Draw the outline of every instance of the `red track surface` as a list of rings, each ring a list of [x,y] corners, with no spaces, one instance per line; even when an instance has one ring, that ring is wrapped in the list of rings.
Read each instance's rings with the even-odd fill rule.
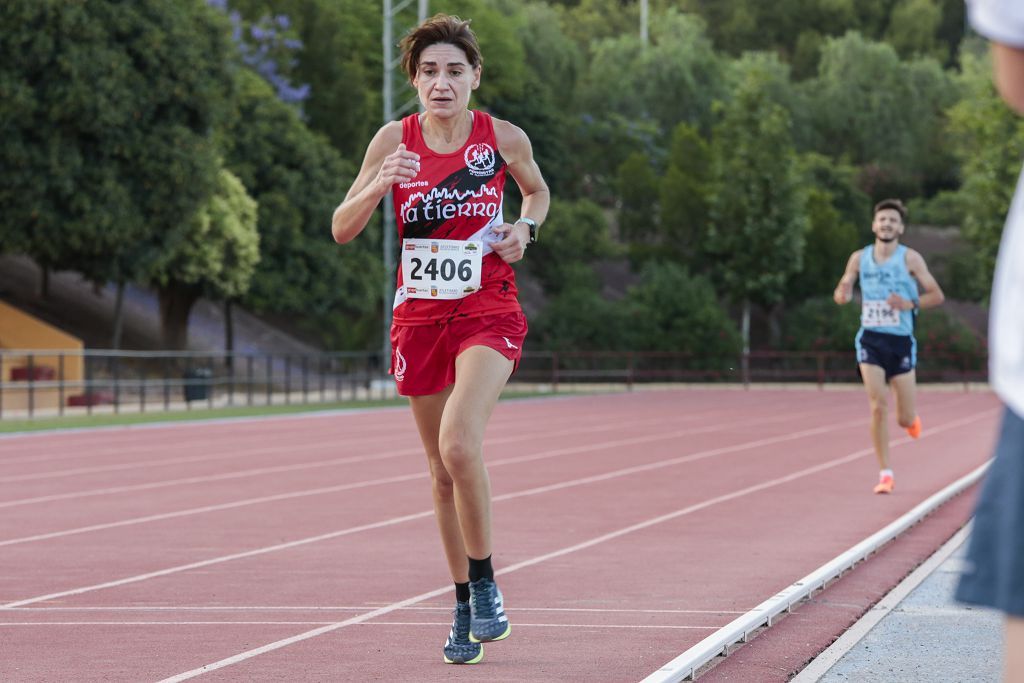
[[[0,439],[0,681],[156,681],[209,666],[201,679],[221,681],[420,681],[485,678],[490,681],[637,681],[739,615],[903,514],[936,491],[986,462],[1000,409],[991,394],[922,391],[918,401],[925,435],[913,442],[893,425],[893,460],[898,482],[893,496],[873,496],[876,468],[869,446],[866,400],[861,393],[722,389],[649,392],[500,403],[484,443],[494,492],[495,560],[514,630],[510,640],[487,645],[483,665],[455,668],[440,661],[453,599],[432,515],[426,467],[410,415],[405,408],[311,417],[36,435]],[[952,514],[965,522],[970,510],[964,504]]]

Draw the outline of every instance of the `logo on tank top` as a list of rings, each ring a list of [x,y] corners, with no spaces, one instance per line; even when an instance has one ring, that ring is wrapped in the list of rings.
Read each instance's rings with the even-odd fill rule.
[[[489,145],[485,143],[477,143],[467,147],[464,156],[465,163],[471,175],[479,177],[493,175],[496,162],[496,156],[493,148]]]

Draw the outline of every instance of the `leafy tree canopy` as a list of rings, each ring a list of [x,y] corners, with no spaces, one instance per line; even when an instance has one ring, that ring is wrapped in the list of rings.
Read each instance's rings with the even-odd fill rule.
[[[0,12],[0,132],[5,140],[0,162],[0,249],[25,251],[46,267],[75,269],[97,282],[143,275],[159,254],[138,247],[158,244],[161,236],[173,237],[208,199],[215,184],[219,166],[212,130],[225,119],[232,86],[230,45],[224,20],[199,0],[177,2],[93,0],[87,3],[27,0],[11,0]]]
[[[259,226],[262,257],[252,286],[242,301],[256,310],[290,314],[305,314],[324,322],[336,317],[352,319],[373,314],[379,309],[381,278],[379,229],[372,221],[363,237],[342,248],[330,241],[330,217],[353,177],[352,167],[320,136],[308,131],[292,108],[277,99],[269,86],[252,73],[240,73],[239,122],[226,134],[233,144],[225,159],[226,166],[239,177],[259,205]],[[372,340],[345,338],[343,343],[369,346]]]
[[[715,193],[712,206],[708,250],[717,256],[717,274],[730,298],[737,302],[750,300],[773,303],[781,298],[787,277],[801,269],[806,226],[802,185],[790,131],[791,122],[788,112],[773,100],[772,88],[774,69],[769,60],[753,59],[746,63],[734,98],[723,106],[721,122],[715,128],[713,144],[716,163]]]

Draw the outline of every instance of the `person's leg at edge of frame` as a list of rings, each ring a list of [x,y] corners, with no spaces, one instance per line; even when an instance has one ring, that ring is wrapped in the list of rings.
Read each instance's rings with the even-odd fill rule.
[[[1007,615],[1004,630],[1004,679],[1007,683],[1024,681],[1024,618]]]
[[[463,350],[456,359],[456,380],[442,417],[439,441],[442,459],[455,484],[455,502],[468,558],[472,616],[470,639],[475,642],[487,642],[505,639],[512,629],[504,612],[503,598],[494,581],[491,563],[491,498],[489,477],[483,461],[482,447],[485,428],[500,395],[513,369],[513,362],[494,349],[483,346],[472,346]]]
[[[921,431],[921,421],[916,411],[916,371],[912,369],[909,372],[894,376],[890,380],[895,394],[897,419],[899,426],[906,430],[912,438],[919,438]]]
[[[443,464],[439,447],[440,424],[447,400],[454,388],[450,386],[437,394],[410,397],[410,403],[425,450],[432,482],[432,492],[435,515],[448,565],[456,590],[456,601],[453,624],[443,649],[443,659],[447,664],[476,664],[483,660],[483,645],[469,641],[470,612],[469,599],[468,561],[454,500],[454,483]]]
[[[888,386],[886,382],[884,368],[868,363],[860,363],[861,376],[868,396],[871,417],[870,426],[871,437],[880,471],[878,484],[874,488],[874,493],[891,493],[894,487],[894,478],[889,461],[888,406]]]

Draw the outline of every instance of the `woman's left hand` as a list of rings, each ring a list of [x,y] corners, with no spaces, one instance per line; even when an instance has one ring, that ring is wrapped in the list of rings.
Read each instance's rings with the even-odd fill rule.
[[[506,223],[493,229],[494,234],[503,236],[501,240],[491,244],[492,249],[507,263],[513,263],[522,259],[529,241],[529,229],[527,225],[520,223],[513,224]]]

